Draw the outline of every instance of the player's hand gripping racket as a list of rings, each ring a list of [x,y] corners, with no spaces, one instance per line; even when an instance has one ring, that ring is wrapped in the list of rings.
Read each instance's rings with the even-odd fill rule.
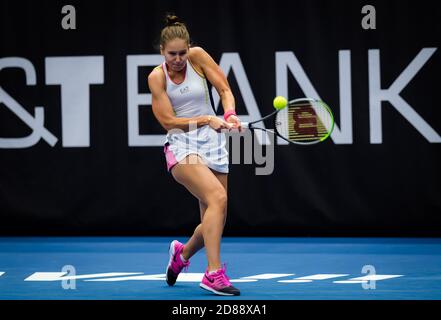
[[[334,126],[334,118],[331,110],[323,101],[310,98],[305,98],[295,99],[288,102],[282,97],[277,97],[274,101],[275,111],[268,115],[258,120],[250,122],[243,122],[242,127],[252,130],[257,129],[270,132],[289,142],[297,144],[313,144],[321,142],[327,139],[332,133]],[[274,130],[258,127],[255,124],[272,117],[274,120]],[[280,100],[285,101],[280,106]],[[275,101],[279,102],[278,106]]]

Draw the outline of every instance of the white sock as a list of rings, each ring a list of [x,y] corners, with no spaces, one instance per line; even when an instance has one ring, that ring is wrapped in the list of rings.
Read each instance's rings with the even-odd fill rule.
[[[185,259],[184,258],[182,255],[183,254],[180,254],[180,258],[183,263],[186,263],[188,261]]]

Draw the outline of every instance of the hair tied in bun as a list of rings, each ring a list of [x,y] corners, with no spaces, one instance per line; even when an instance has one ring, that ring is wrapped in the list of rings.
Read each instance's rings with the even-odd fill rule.
[[[176,15],[170,14],[169,13],[166,17],[166,24],[167,26],[171,26],[178,25],[179,23],[179,19]]]

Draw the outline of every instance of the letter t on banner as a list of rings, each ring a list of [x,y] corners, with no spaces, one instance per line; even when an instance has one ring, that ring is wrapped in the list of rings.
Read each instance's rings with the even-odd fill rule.
[[[82,57],[49,57],[45,59],[46,77],[46,85],[61,85],[62,128],[62,141],[64,147],[90,147],[90,113],[89,109],[90,103],[90,84],[104,84],[104,57],[100,56],[84,56]]]

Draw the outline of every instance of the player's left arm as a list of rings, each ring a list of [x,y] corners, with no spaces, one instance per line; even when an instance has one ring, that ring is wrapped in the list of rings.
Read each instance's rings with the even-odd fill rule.
[[[198,65],[202,70],[208,80],[216,89],[221,99],[222,105],[225,113],[231,110],[235,110],[235,100],[230,87],[227,79],[221,68],[218,65],[207,52],[203,49],[199,47],[193,47],[190,51],[190,59]],[[233,127],[240,127],[240,121],[238,117],[232,114],[227,120],[228,122],[236,124]]]

